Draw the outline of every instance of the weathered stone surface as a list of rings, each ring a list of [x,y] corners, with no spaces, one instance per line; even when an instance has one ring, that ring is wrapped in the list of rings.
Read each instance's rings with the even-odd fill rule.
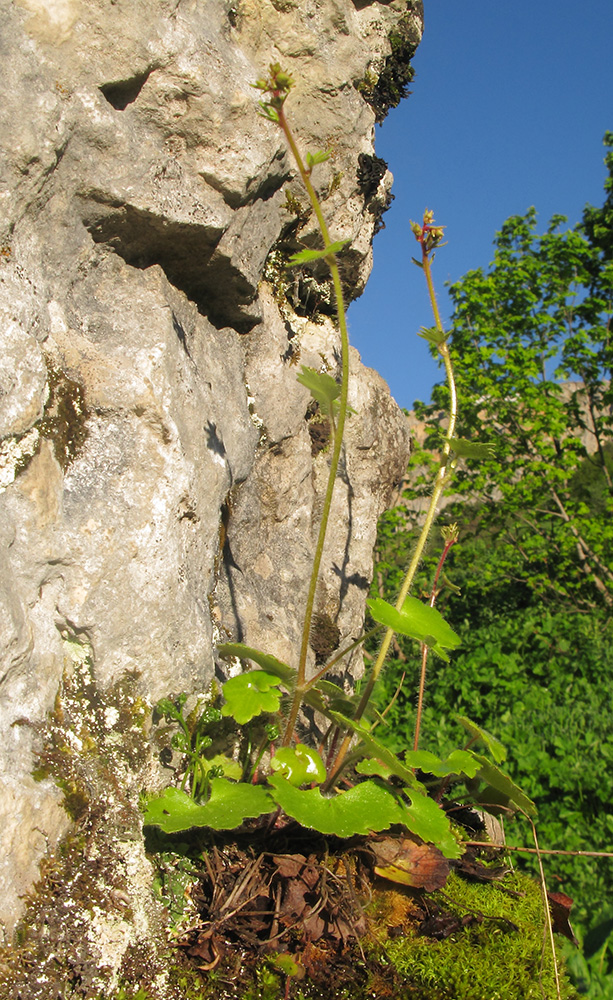
[[[391,55],[390,32],[420,41],[420,3],[333,0],[0,0],[2,39],[0,213],[0,724],[2,728],[0,806],[0,916],[9,936],[41,859],[70,825],[57,788],[49,779],[34,784],[31,775],[41,744],[40,730],[81,649],[92,669],[91,686],[102,693],[133,673],[144,705],[172,691],[202,692],[214,672],[214,641],[221,635],[243,638],[293,661],[326,472],[326,453],[312,454],[308,392],[295,381],[301,363],[337,372],[338,339],[326,310],[325,272],[287,277],[277,263],[285,250],[317,239],[313,220],[296,210],[294,198],[307,205],[278,129],[258,116],[253,81],[278,59],[298,81],[287,107],[303,149],[330,148],[333,156],[314,174],[334,239],[351,239],[343,264],[348,296],[359,295],[370,270],[372,232],[387,201],[391,178],[386,172],[373,192],[359,187],[358,156],[373,153],[374,112],[363,95]],[[377,518],[407,462],[407,426],[381,380],[352,353],[351,416],[317,605],[345,637],[357,634],[362,620]],[[95,829],[108,826],[111,855],[127,853],[117,806],[101,791],[108,777],[90,781]],[[148,932],[145,915],[137,932],[116,926],[115,972],[125,951]],[[136,787],[145,781],[142,761],[124,776],[134,817],[138,817]],[[99,738],[121,739],[112,724]]]

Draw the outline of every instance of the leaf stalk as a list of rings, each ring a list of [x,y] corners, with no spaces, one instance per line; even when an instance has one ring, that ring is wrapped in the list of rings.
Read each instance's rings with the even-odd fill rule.
[[[296,683],[282,745],[290,745],[304,695],[307,688],[306,671],[309,642],[316,593],[335,484],[342,447],[348,404],[349,366],[349,343],[343,292],[336,256],[332,251],[326,258],[331,273],[337,310],[338,325],[341,337],[341,388],[338,413],[334,429],[333,444],[328,478],[306,602]],[[281,103],[277,108],[278,122],[286,138],[315,214],[326,247],[332,243],[317,194],[311,181],[310,170],[306,168]]]
[[[458,409],[455,377],[437,302],[431,272],[431,258],[442,237],[444,227],[433,227],[433,213],[426,211],[422,226],[411,226],[422,249],[421,265],[425,273],[435,323],[440,336],[440,342],[436,345],[444,363],[450,398],[448,426],[441,456],[441,462],[435,481],[426,516],[395,606],[400,611],[412,585],[437,513],[439,503],[450,474],[456,465],[451,456]],[[377,658],[366,684],[354,718],[355,723],[360,721],[369,702],[387,656],[389,648],[395,633],[390,627],[386,632],[381,644]],[[347,733],[339,749],[334,769],[326,784],[327,791],[333,787],[344,765],[345,758],[353,737],[353,733]]]

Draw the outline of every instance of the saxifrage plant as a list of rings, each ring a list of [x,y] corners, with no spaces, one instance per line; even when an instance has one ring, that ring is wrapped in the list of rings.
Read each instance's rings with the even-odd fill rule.
[[[394,605],[379,597],[367,601],[371,617],[383,634],[377,658],[359,697],[350,697],[326,676],[332,668],[366,638],[366,634],[339,653],[312,676],[307,676],[307,656],[320,567],[348,412],[349,348],[341,279],[337,258],[345,243],[331,239],[311,178],[314,168],[329,157],[328,152],[301,155],[286,117],[285,103],[294,81],[274,63],[267,77],[254,85],[266,98],[260,102],[262,114],[283,130],[319,225],[323,248],[302,250],[289,260],[289,266],[326,260],[334,290],[341,341],[341,384],[328,374],[304,367],[299,377],[332,425],[332,441],[328,479],[304,616],[301,645],[295,667],[239,642],[221,644],[219,655],[257,665],[224,683],[222,710],[207,708],[190,728],[182,713],[183,704],[166,699],[158,706],[160,713],[180,726],[174,745],[185,753],[186,773],[181,789],[170,788],[148,803],[144,822],[170,833],[200,827],[222,830],[235,829],[246,820],[283,813],[301,825],[327,835],[346,837],[401,826],[438,847],[447,858],[459,857],[463,850],[442,807],[428,791],[445,788],[450,780],[466,779],[485,788],[482,800],[534,813],[534,804],[499,767],[505,751],[491,736],[465,718],[458,719],[469,731],[469,746],[442,759],[418,748],[418,732],[412,749],[397,757],[372,732],[383,719],[372,707],[373,692],[395,633],[408,637],[446,662],[461,640],[434,606],[437,579],[428,604],[409,594],[444,490],[459,457],[480,457],[489,448],[456,438],[457,403],[454,373],[432,283],[431,261],[444,233],[429,211],[412,229],[421,248],[421,260],[433,308],[435,326],[420,333],[437,349],[445,365],[450,402],[447,428],[426,517]],[[275,727],[284,719],[281,745],[275,749],[278,728],[263,730],[252,748],[252,738],[245,739],[246,752],[241,763],[225,756],[206,757],[210,739],[206,730],[226,716],[244,731],[263,722]],[[330,722],[325,763],[319,750],[296,739],[301,710],[307,707],[320,713]],[[469,747],[476,742],[484,744],[492,760]],[[268,748],[270,767],[265,775],[260,763]],[[439,568],[450,546],[448,541]],[[351,785],[339,790],[341,782]]]

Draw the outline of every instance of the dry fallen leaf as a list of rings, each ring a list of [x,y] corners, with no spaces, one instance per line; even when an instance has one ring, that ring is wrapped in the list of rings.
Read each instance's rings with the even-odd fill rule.
[[[564,893],[548,892],[547,894],[550,906],[554,932],[562,934],[574,943],[578,948],[578,942],[569,920],[571,908],[573,904],[573,900]]]
[[[389,881],[425,890],[431,892],[444,886],[450,871],[450,865],[439,849],[433,845],[422,842],[419,838],[406,835],[398,838],[386,837],[371,840],[370,846],[375,855],[375,871],[377,875]]]

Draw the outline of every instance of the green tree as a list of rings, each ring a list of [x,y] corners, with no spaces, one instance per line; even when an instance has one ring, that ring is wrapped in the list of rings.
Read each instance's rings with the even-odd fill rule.
[[[499,559],[503,558],[510,578],[573,609],[585,611],[598,606],[613,607],[613,491],[610,443],[613,421],[611,318],[613,314],[613,153],[608,153],[607,199],[602,210],[587,206],[581,226],[563,231],[564,216],[554,216],[544,234],[536,233],[536,210],[508,219],[496,237],[494,259],[488,271],[472,270],[449,289],[454,306],[451,347],[460,399],[459,435],[477,441],[492,441],[493,457],[461,466],[452,487],[466,502],[478,505],[480,530],[493,531]],[[438,385],[429,406],[418,405],[418,413],[427,420],[436,442],[437,415],[445,401],[446,386]],[[595,518],[593,501],[597,498],[602,517]],[[613,147],[613,133],[606,133],[605,144]]]

